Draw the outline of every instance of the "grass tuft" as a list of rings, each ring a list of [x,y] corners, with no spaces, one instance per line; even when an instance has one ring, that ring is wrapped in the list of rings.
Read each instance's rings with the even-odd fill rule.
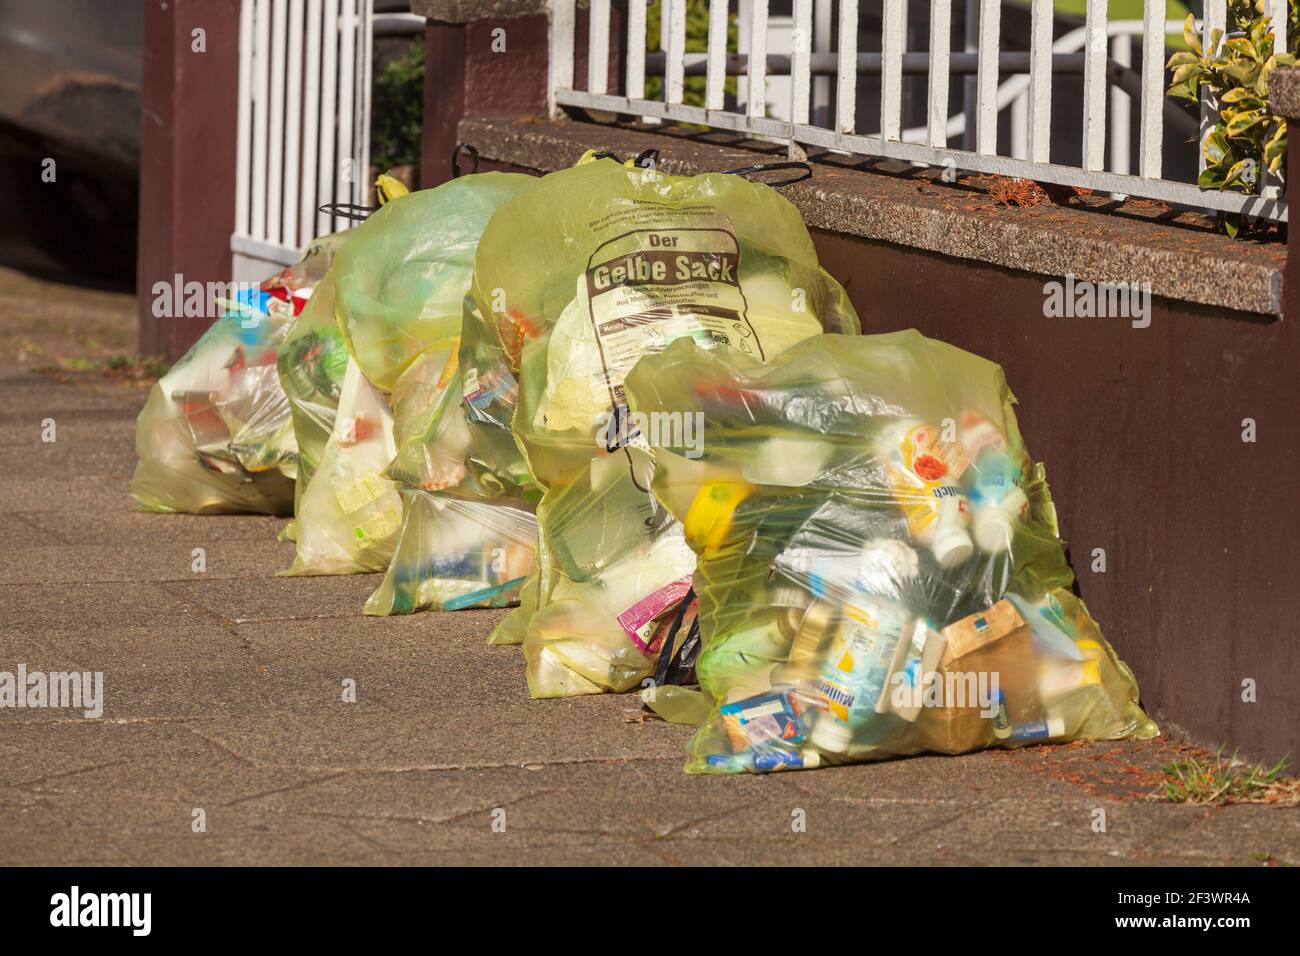
[[[1231,757],[1224,757],[1224,748],[1220,747],[1212,759],[1203,759],[1192,754],[1165,767],[1167,778],[1152,796],[1157,799],[1198,806],[1219,806],[1242,803],[1300,806],[1300,778],[1281,776],[1289,763],[1289,757],[1284,757],[1271,767],[1261,763],[1252,765],[1238,758],[1235,750]]]

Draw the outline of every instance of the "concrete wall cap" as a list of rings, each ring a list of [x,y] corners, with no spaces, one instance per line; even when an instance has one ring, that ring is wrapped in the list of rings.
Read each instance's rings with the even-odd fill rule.
[[[866,160],[829,155],[814,164],[814,178],[781,191],[799,208],[810,228],[842,233],[1016,270],[1098,283],[1149,283],[1152,295],[1245,313],[1281,315],[1285,243],[1236,241],[1214,231],[1209,216],[1136,199],[1120,205],[1104,196],[1087,196],[1039,206],[1010,206],[991,195],[992,178],[969,174],[955,184],[939,182],[940,169],[915,169],[885,160],[861,169]],[[543,173],[570,166],[587,148],[598,147],[629,157],[651,147],[661,150],[660,168],[667,173],[688,175],[786,159],[784,150],[746,143],[727,134],[651,133],[612,125],[536,118],[496,119],[466,117],[459,124],[459,140],[473,144],[485,160]]]
[[[1270,72],[1268,89],[1270,105],[1274,113],[1290,120],[1300,119],[1300,68],[1277,68]]]

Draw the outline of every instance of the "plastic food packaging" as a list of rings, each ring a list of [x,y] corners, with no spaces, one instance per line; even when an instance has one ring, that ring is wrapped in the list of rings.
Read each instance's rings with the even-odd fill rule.
[[[302,495],[319,465],[334,426],[343,379],[348,363],[347,348],[334,317],[334,282],[332,271],[324,278],[301,313],[289,329],[279,348],[277,361],[280,383],[289,403],[293,430],[298,451],[298,464],[294,495],[294,513],[300,513]],[[296,521],[285,534],[289,539],[296,538]]]
[[[858,321],[841,288],[821,268],[799,212],[773,189],[729,174],[674,177],[601,159],[548,175],[533,189],[505,204],[489,224],[479,245],[471,294],[474,306],[495,332],[507,367],[519,380],[513,432],[540,489],[538,560],[517,608],[496,632],[494,640],[523,639],[530,691],[537,697],[629,690],[650,675],[664,626],[686,595],[695,561],[678,522],[649,493],[654,441],[622,419],[624,377],[637,360],[682,337],[767,359],[824,328],[856,330]]]
[[[401,499],[396,484],[382,475],[395,452],[392,417],[386,396],[367,380],[355,362],[349,360],[342,384],[336,420],[313,478],[303,491],[296,521],[296,558],[284,575],[323,575],[384,571],[394,554],[402,519]]]
[[[139,460],[131,485],[132,496],[145,510],[201,514],[239,512],[286,514],[292,507],[298,454],[288,400],[277,376],[276,353],[288,330],[327,271],[338,237],[333,235],[313,242],[300,262],[268,280],[221,303],[224,313],[191,348],[153,387],[137,422],[136,450]]]
[[[357,230],[366,244],[339,264],[339,322],[357,362],[370,381],[391,393],[395,454],[383,473],[400,490],[403,517],[385,579],[365,607],[369,614],[409,613],[416,610],[506,606],[518,599],[519,580],[530,569],[536,521],[522,496],[511,496],[492,471],[499,457],[477,447],[460,360],[465,295],[469,286],[477,242],[489,218],[501,203],[536,184],[534,177],[497,173],[464,177],[440,187],[392,201]],[[509,433],[508,424],[498,428],[518,479],[531,483]],[[472,381],[478,370],[472,333],[465,350]]]
[[[1083,603],[1076,598],[1043,468],[1028,457],[1000,366],[911,331],[861,337],[816,335],[764,364],[743,353],[680,341],[637,365],[625,383],[633,414],[702,414],[707,426],[699,449],[677,442],[658,449],[653,486],[657,498],[680,520],[698,563],[694,578],[702,646],[696,670],[708,716],[689,745],[689,772],[782,771],[930,751],[950,753],[1052,740],[1146,738],[1159,732],[1140,707],[1136,679],[1105,641]]]
[[[504,505],[460,500],[416,489],[402,488],[404,515],[395,553],[383,581],[364,606],[366,615],[402,614],[425,609],[456,610],[477,607],[504,607],[517,602],[520,588],[532,564],[536,538],[536,518],[531,512]]]

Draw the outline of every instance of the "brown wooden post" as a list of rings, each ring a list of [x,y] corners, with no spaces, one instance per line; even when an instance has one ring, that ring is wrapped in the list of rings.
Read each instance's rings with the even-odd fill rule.
[[[177,358],[205,329],[210,319],[155,317],[153,287],[156,282],[172,283],[178,273],[187,281],[226,282],[231,278],[230,237],[234,227],[239,16],[240,0],[146,0],[142,111],[137,289],[139,300],[139,352]],[[195,30],[202,30],[203,53],[196,51]]]
[[[451,178],[451,156],[458,143],[457,126],[463,116],[492,118],[542,116],[546,113],[549,42],[547,0],[413,0],[412,11],[427,17],[421,185],[433,187]],[[618,6],[610,10],[610,91],[615,92],[621,87],[624,21]],[[580,9],[576,30],[576,78],[581,86],[586,76],[587,12]]]
[[[458,143],[457,125],[464,115],[503,117],[545,114],[546,106],[548,22],[544,3],[526,1],[514,4],[444,0],[415,0],[412,11],[430,18],[426,33],[426,45],[421,184],[430,188],[452,178],[451,156]]]

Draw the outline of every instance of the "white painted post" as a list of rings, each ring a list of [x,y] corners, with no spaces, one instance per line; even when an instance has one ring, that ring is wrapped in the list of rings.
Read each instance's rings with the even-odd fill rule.
[[[792,35],[791,78],[791,94],[790,115],[792,124],[807,125],[810,113],[810,80],[813,0],[794,0]]]
[[[750,51],[750,43],[753,18],[753,0],[737,0],[737,54],[747,57]],[[737,107],[743,112],[747,110],[748,104],[748,78],[747,73],[737,77]]]
[[[1107,0],[1087,0],[1086,15],[1086,39],[1084,77],[1083,128],[1083,169],[1087,171],[1103,170],[1105,161],[1106,121],[1106,73],[1108,46],[1107,37]]]
[[[950,0],[931,0],[930,31],[930,69],[928,87],[928,144],[935,148],[945,148],[947,143],[948,102],[949,98],[949,67],[951,20]]]
[[[258,0],[255,11],[254,70],[254,109],[252,183],[252,201],[251,232],[254,239],[264,241],[266,237],[266,190],[268,175],[267,165],[269,68],[270,0]]]
[[[574,83],[574,61],[576,18],[576,0],[552,0],[549,27],[549,60],[548,69],[549,81],[548,110],[551,118],[560,118],[562,111],[554,99],[555,90],[572,90]]]
[[[709,7],[709,22],[707,48],[707,66],[705,108],[709,110],[722,110],[725,104],[726,56],[727,49],[728,7],[727,0],[711,0]]]
[[[251,160],[250,151],[251,121],[253,18],[254,0],[242,0],[240,18],[237,124],[236,215],[235,234],[247,237],[249,229],[249,195]]]
[[[373,0],[361,0],[362,31],[359,41],[358,66],[360,89],[358,96],[360,107],[357,112],[357,161],[363,177],[356,201],[360,203],[368,203],[370,184],[369,170],[370,160],[370,134],[369,121],[371,113],[372,65],[373,39],[372,27],[373,15]]]
[[[645,65],[647,24],[646,13],[646,0],[628,0],[626,95],[632,99],[645,99]]]
[[[815,0],[812,39],[812,49],[814,53],[829,53],[832,49],[834,4],[833,0]],[[831,89],[831,78],[824,75],[812,77],[812,108],[811,123],[820,128],[832,129],[832,119],[830,113]]]
[[[1115,85],[1110,91],[1110,127],[1109,146],[1111,171],[1121,174],[1128,174],[1130,170],[1130,125],[1131,115],[1129,93]],[[1117,35],[1111,39],[1111,57],[1119,67],[1130,67],[1132,62],[1132,38],[1127,35]]]
[[[1036,163],[1050,163],[1052,75],[1053,13],[1053,0],[1033,0],[1031,15],[1031,40],[1027,145],[1027,158]]]
[[[302,92],[303,25],[303,0],[290,0],[288,31],[287,87],[286,100],[287,114],[285,129],[282,235],[284,245],[295,248],[298,244],[298,185],[301,162],[300,151]]]
[[[998,113],[997,100],[999,69],[1001,0],[981,0],[979,14],[978,37],[978,58],[976,92],[977,133],[976,140],[976,151],[982,155],[995,155],[997,151]]]
[[[1267,0],[1266,13],[1271,17],[1274,39],[1273,48],[1274,56],[1288,51],[1289,29],[1288,0]],[[1260,193],[1276,200],[1282,199],[1282,177],[1269,172],[1265,161],[1260,176]]]
[[[1142,177],[1159,179],[1162,175],[1163,114],[1166,84],[1164,65],[1166,61],[1166,0],[1146,0],[1144,14],[1142,85],[1139,150],[1139,173]]]
[[[902,58],[906,44],[906,0],[884,0],[882,15],[882,57],[880,130],[883,141],[897,141],[901,134],[902,92]],[[857,2],[853,2],[853,22],[854,56],[847,61],[842,57],[840,63],[841,99],[846,81],[856,89],[856,65]],[[842,0],[841,37],[844,33],[843,16],[844,4]],[[841,132],[852,132],[852,128],[844,128],[841,123]]]
[[[282,197],[284,166],[285,59],[285,44],[287,5],[282,0],[272,4],[272,18],[270,62],[269,144],[267,174],[267,213],[268,217],[266,238],[269,243],[277,245],[281,243]]]
[[[858,21],[858,0],[841,0],[839,10],[838,35],[836,129],[839,133],[853,133],[856,128],[856,108],[857,74],[856,68]],[[888,5],[897,0],[886,0],[886,17],[888,17]],[[885,42],[888,43],[888,27],[886,23]]]
[[[356,84],[355,74],[356,0],[343,0],[339,26],[340,36],[338,119],[338,149],[335,170],[335,196],[342,202],[357,202],[356,190],[358,181],[365,182],[369,172],[355,169],[353,150],[354,137],[353,112]],[[351,220],[342,216],[335,216],[333,229],[341,230],[351,225]]]
[[[747,114],[752,118],[761,118],[766,116],[766,85],[767,25],[769,4],[768,0],[750,0],[751,6],[750,33],[750,44],[748,60],[748,107]]]
[[[317,235],[314,225],[317,219],[318,153],[321,76],[321,30],[322,12],[321,0],[307,0],[305,87],[303,101],[303,139],[301,169],[302,189],[299,234],[304,243]]]
[[[665,0],[669,23],[665,78],[665,102],[671,104],[681,104],[684,98],[684,62],[686,43],[686,13],[685,0]]]
[[[610,0],[591,0],[588,22],[588,72],[587,83],[589,92],[602,95],[608,93],[608,77],[610,14]]]
[[[1016,159],[1027,159],[1029,150],[1029,93],[1025,92],[1015,97],[1011,105],[1011,156]]]
[[[1217,123],[1219,114],[1216,98],[1203,87],[1201,95],[1201,109],[1198,156],[1198,170],[1203,171],[1206,166],[1204,150],[1206,141]],[[1205,0],[1201,42],[1203,50],[1212,54],[1217,48],[1212,49],[1210,40],[1213,32],[1217,30],[1222,31],[1226,26],[1226,0]]]
[[[317,205],[323,205],[337,201],[335,190],[335,120],[338,88],[336,75],[339,19],[338,0],[324,0],[324,16],[322,34],[322,56],[321,75],[323,83],[321,95],[320,118],[320,139],[318,155],[318,184]],[[318,214],[316,235],[323,235],[334,231],[333,218],[325,214]]]

